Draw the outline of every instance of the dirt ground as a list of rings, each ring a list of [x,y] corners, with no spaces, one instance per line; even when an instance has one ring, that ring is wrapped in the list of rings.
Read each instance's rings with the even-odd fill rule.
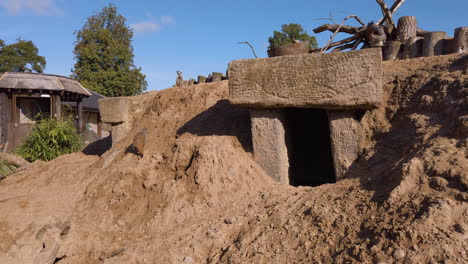
[[[270,179],[253,159],[250,137],[249,110],[232,106],[227,102],[228,81],[151,92],[141,95],[145,100],[134,127],[128,136],[102,154],[107,142],[97,142],[85,152],[62,156],[49,162],[34,162],[29,169],[12,175],[0,182],[0,263],[308,263],[468,263],[468,54],[384,62],[385,102],[380,108],[365,113],[361,120],[365,134],[360,155],[341,182],[313,187],[295,187],[277,184]],[[148,128],[148,139],[143,158],[124,152],[142,127]]]

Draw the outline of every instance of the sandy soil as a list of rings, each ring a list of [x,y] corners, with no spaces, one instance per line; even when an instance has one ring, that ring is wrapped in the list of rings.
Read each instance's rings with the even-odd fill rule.
[[[361,154],[341,182],[313,187],[296,187],[280,185],[272,181],[253,160],[248,110],[231,106],[227,100],[228,81],[181,88],[173,88],[141,95],[145,100],[134,127],[127,137],[98,157],[99,144],[91,151],[62,156],[47,163],[37,161],[28,169],[10,176],[0,183],[0,263],[316,263],[467,263],[468,213],[468,72],[468,54],[384,62],[385,103],[379,108],[365,113],[361,120],[365,133]],[[124,152],[142,127],[148,128],[148,140],[142,159]]]

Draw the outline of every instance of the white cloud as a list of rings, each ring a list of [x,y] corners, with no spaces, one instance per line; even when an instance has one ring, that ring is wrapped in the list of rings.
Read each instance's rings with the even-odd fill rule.
[[[137,33],[142,33],[142,34],[151,32],[155,31],[159,31],[161,28],[161,24],[150,21],[146,21],[144,22],[143,22],[132,24],[129,26]]]
[[[145,15],[150,18],[149,19],[148,21],[139,22],[139,23],[130,24],[130,27],[138,34],[144,34],[161,30],[164,26],[168,25],[175,24],[175,21],[173,17],[169,16],[162,16],[158,19],[154,19],[152,15],[149,12]]]
[[[46,16],[49,15],[59,15],[63,14],[62,10],[55,6],[55,0],[0,0],[0,6],[7,9],[8,13],[13,14],[17,14],[23,11],[30,11],[34,13],[34,14]]]
[[[162,24],[175,24],[175,21],[173,17],[169,16],[161,16],[161,18],[160,19]]]

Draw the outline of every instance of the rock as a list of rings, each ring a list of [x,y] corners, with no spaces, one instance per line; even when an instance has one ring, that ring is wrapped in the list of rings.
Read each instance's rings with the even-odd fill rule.
[[[235,217],[231,217],[233,218],[228,218],[224,219],[224,223],[227,224],[233,224],[237,222],[237,218]]]
[[[396,260],[398,260],[403,259],[406,255],[405,251],[401,249],[398,249],[394,251],[393,256]]]
[[[183,262],[186,263],[193,263],[193,258],[189,256],[185,256],[187,257],[184,257]]]
[[[445,179],[441,177],[433,177],[431,178],[430,179],[430,184],[431,188],[436,189],[434,190],[442,191],[446,190],[447,184],[448,186],[448,181]]]
[[[262,199],[266,199],[269,198],[269,194],[267,193],[263,193],[261,196]]]

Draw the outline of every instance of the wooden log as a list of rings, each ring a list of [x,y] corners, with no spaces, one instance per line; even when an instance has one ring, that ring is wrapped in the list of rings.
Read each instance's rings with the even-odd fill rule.
[[[213,72],[212,75],[212,82],[218,82],[222,80],[222,78],[223,74],[218,72]]]
[[[455,47],[455,39],[450,37],[446,37],[442,40],[442,50],[443,48],[442,54],[447,55],[445,54],[450,54],[455,53],[456,48]]]
[[[396,59],[399,53],[401,45],[401,42],[397,41],[386,41],[382,50],[383,58],[384,61],[387,61]]]
[[[425,57],[429,57],[433,56],[442,55],[443,53],[443,42],[442,40],[446,37],[446,33],[442,31],[438,31],[434,32],[429,32],[425,34],[424,33],[423,49],[422,56]]]
[[[354,27],[355,26],[341,25],[341,27],[337,24],[325,24],[313,29],[314,34],[315,33],[320,33],[326,31],[336,32],[334,31],[338,30],[338,32],[341,32],[351,34],[356,34],[362,28]]]
[[[453,42],[454,53],[459,53],[468,52],[468,27],[458,27],[460,28],[456,28],[454,34],[454,44]]]
[[[199,75],[197,79],[198,84],[205,83],[206,83],[207,79],[207,77],[200,75]]]
[[[414,58],[421,57],[422,53],[423,38],[421,37],[410,37],[405,43],[403,49],[403,51],[401,57],[403,59],[409,59]]]
[[[397,33],[397,40],[401,42],[401,43],[405,43],[408,39],[412,37],[416,37],[417,33],[417,22],[415,17],[413,16],[403,16],[398,20]]]

